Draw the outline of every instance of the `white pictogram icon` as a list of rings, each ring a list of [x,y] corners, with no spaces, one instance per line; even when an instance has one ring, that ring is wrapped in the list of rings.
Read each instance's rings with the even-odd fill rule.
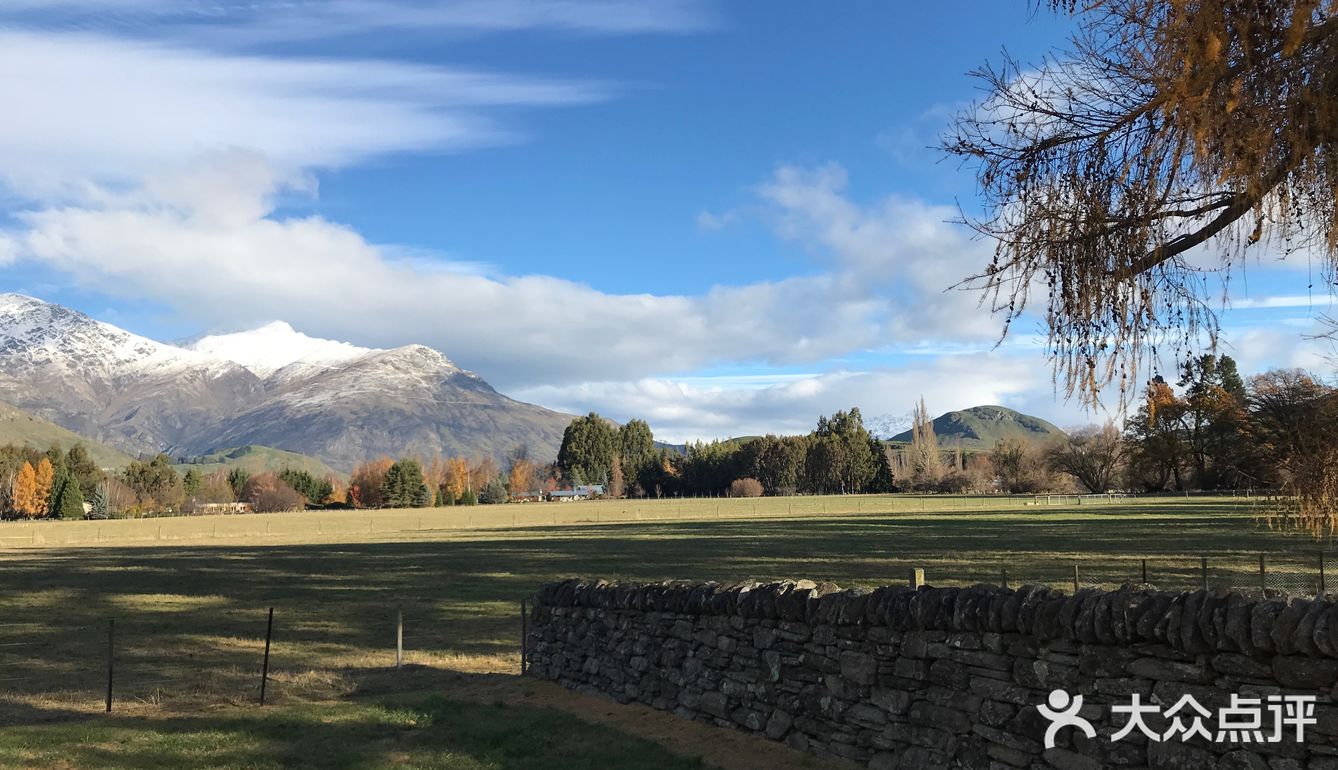
[[[1044,745],[1047,750],[1055,747],[1055,736],[1062,727],[1073,727],[1079,729],[1089,738],[1094,738],[1097,732],[1088,720],[1078,715],[1082,707],[1083,695],[1071,696],[1067,691],[1060,689],[1052,690],[1048,697],[1048,707],[1044,704],[1037,706],[1038,712],[1051,722],[1044,735]]]

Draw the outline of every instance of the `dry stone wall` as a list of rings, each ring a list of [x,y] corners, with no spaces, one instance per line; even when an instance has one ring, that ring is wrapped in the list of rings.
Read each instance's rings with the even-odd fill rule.
[[[1038,586],[853,590],[807,581],[755,584],[615,584],[572,580],[544,585],[535,595],[527,644],[530,674],[625,702],[642,702],[687,718],[758,733],[822,757],[838,757],[875,768],[994,767],[1098,768],[1103,767],[1210,768],[1249,770],[1338,770],[1338,711],[1332,693],[1338,678],[1338,606],[1326,599],[1283,598],[1219,592],[1165,593],[1143,586],[1069,592]],[[1314,724],[1305,727],[1305,741],[1209,740],[1152,740],[1139,731],[1112,741],[1128,717],[1110,710],[1135,695],[1166,710],[1187,695],[1215,715],[1202,721],[1210,732],[1233,694],[1268,704],[1270,696],[1315,695]],[[1081,715],[1097,730],[1092,739],[1072,727],[1057,731],[1055,748],[1043,747],[1048,721],[1037,709],[1055,688],[1084,696]],[[1158,713],[1145,720],[1160,735],[1173,721]]]

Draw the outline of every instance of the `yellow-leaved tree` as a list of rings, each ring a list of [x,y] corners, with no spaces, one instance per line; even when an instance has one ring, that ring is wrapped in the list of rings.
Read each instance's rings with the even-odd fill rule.
[[[25,462],[16,475],[12,495],[15,512],[26,518],[33,518],[46,509],[38,506],[36,471],[30,463]]]
[[[53,492],[54,476],[54,466],[48,458],[44,457],[35,469],[35,483],[36,489],[35,494],[36,510],[28,516],[33,517],[44,515],[49,509]]]

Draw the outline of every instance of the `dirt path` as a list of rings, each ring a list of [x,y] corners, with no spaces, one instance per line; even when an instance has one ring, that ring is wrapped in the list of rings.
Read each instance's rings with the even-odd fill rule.
[[[468,674],[423,669],[418,671],[371,675],[362,680],[354,697],[383,699],[418,698],[433,694],[448,698],[490,703],[495,702],[546,708],[564,712],[588,722],[606,726],[649,739],[677,754],[701,758],[707,763],[722,770],[813,770],[817,768],[858,768],[856,764],[834,760],[822,760],[760,736],[692,721],[640,704],[620,704],[610,699],[579,694],[551,682],[500,674]],[[413,676],[412,685],[404,680],[405,675]]]

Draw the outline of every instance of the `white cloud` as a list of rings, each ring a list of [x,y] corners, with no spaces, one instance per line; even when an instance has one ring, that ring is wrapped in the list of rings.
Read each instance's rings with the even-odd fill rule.
[[[37,195],[78,192],[90,180],[114,178],[134,181],[166,166],[178,165],[202,154],[236,146],[257,153],[284,170],[342,166],[387,153],[415,151],[450,151],[517,140],[521,129],[497,120],[495,108],[565,106],[600,100],[610,95],[607,86],[376,60],[295,59],[252,55],[223,55],[167,45],[96,36],[0,31],[0,71],[23,74],[0,79],[0,102],[9,106],[9,119],[0,122],[0,171],[19,191]]]
[[[536,29],[603,34],[676,33],[700,30],[715,25],[715,14],[700,0],[300,0],[219,0],[185,3],[170,0],[8,0],[0,10],[0,21],[40,28],[84,28],[93,26],[146,36],[170,30],[174,35],[190,34],[203,39],[248,44],[353,36],[379,32],[440,35],[445,32],[488,33]]]
[[[763,201],[769,203],[779,235],[801,241],[859,283],[873,287],[898,310],[886,331],[887,338],[903,346],[922,342],[966,339],[979,342],[994,341],[1000,332],[1000,321],[980,307],[980,293],[953,288],[962,279],[983,269],[989,259],[988,245],[969,239],[963,228],[952,223],[957,210],[893,195],[871,205],[859,205],[846,194],[847,176],[843,167],[832,164],[813,169],[784,166],[756,190]]]
[[[943,290],[985,262],[984,249],[950,224],[952,209],[896,196],[865,204],[849,197],[844,169],[783,167],[753,191],[747,216],[765,215],[782,236],[802,243],[822,266],[818,273],[736,286],[713,286],[691,295],[611,294],[559,276],[507,275],[503,269],[402,244],[373,244],[351,227],[320,217],[277,214],[287,195],[316,196],[319,172],[388,154],[451,151],[519,139],[517,110],[582,104],[612,97],[613,86],[368,59],[304,59],[192,48],[180,7],[144,0],[133,6],[89,0],[62,0],[67,15],[97,18],[104,34],[5,30],[0,12],[0,68],[26,75],[0,81],[0,102],[15,106],[20,119],[0,122],[0,175],[25,201],[0,239],[0,264],[23,259],[57,270],[88,290],[128,299],[153,299],[212,331],[232,330],[280,318],[309,334],[380,347],[420,342],[435,346],[503,388],[552,406],[644,415],[673,438],[806,428],[819,413],[859,404],[868,414],[901,413],[920,391],[947,408],[1023,399],[1049,371],[1000,357],[987,366],[951,354],[906,372],[844,372],[806,376],[766,375],[770,382],[662,378],[719,364],[748,367],[832,365],[844,355],[867,350],[962,350],[992,342],[999,328],[971,295]],[[449,4],[453,25],[578,28],[592,7],[609,11],[605,27],[670,29],[674,23],[640,15],[696,5],[571,2]],[[371,8],[360,3],[222,3],[226,25],[264,24],[276,30],[291,9],[315,13],[314,26]],[[144,23],[173,29],[169,37],[111,38],[106,28]],[[386,16],[427,13],[431,8],[401,1],[382,6]],[[701,216],[703,229],[728,226],[740,212]]]
[[[424,271],[419,260],[400,260],[347,227],[318,217],[278,218],[273,215],[274,200],[292,180],[253,154],[233,151],[172,172],[151,176],[141,187],[119,194],[100,191],[78,206],[54,207],[18,215],[23,227],[14,235],[22,255],[63,271],[88,288],[132,298],[151,297],[176,307],[182,315],[213,326],[285,318],[303,331],[379,346],[425,341],[503,383],[566,382],[590,378],[642,377],[652,373],[682,371],[719,361],[757,360],[782,363],[820,360],[881,342],[888,305],[841,276],[821,275],[710,290],[698,296],[608,295],[583,284],[547,276],[489,276],[443,266]]]
[[[1321,311],[1332,306],[1334,297],[1327,294],[1322,293],[1313,295],[1276,295],[1252,298],[1248,297],[1232,299],[1229,307],[1236,309],[1269,309],[1300,308]]]
[[[635,381],[582,383],[568,386],[539,386],[520,390],[517,396],[580,414],[594,409],[617,419],[646,418],[659,439],[675,442],[767,433],[801,433],[811,431],[819,415],[858,405],[866,419],[904,415],[923,394],[930,411],[935,414],[982,404],[999,404],[1054,419],[1060,426],[1085,424],[1094,420],[1073,405],[1055,405],[1048,370],[1029,359],[993,355],[949,356],[900,369],[803,375],[755,387],[741,387],[733,377],[725,377],[723,384],[713,384],[710,378],[647,378]]]

